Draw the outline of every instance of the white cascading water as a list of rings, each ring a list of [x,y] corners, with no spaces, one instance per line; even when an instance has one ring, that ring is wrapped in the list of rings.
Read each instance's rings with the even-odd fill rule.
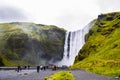
[[[74,63],[75,58],[79,51],[85,43],[85,34],[87,34],[89,30],[92,26],[94,23],[95,22],[91,22],[91,23],[87,25],[84,29],[71,32],[66,32],[65,42],[64,49],[64,54],[63,59],[59,62],[56,63],[56,64],[61,66],[62,65],[70,66],[71,65]]]

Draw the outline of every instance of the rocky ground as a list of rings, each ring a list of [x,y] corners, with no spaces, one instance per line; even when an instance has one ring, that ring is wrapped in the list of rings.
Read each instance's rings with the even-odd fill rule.
[[[50,75],[56,72],[61,71],[59,70],[53,71],[49,69],[45,71],[40,71],[38,74],[36,70],[23,70],[20,72],[18,72],[14,70],[1,70],[0,73],[0,80],[44,80],[45,77]],[[98,75],[94,74],[79,70],[72,70],[71,72],[73,73],[75,78],[77,79],[75,80],[119,80],[114,78]]]

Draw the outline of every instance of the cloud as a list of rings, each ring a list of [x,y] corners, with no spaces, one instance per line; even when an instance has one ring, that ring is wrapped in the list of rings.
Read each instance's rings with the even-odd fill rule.
[[[0,21],[17,21],[26,20],[27,18],[25,15],[20,9],[12,7],[7,6],[4,6],[0,7]]]
[[[81,0],[83,1],[77,0],[29,0],[29,2],[28,4],[28,0],[4,0],[3,3],[5,3],[7,5],[11,5],[16,7],[22,9],[28,13],[27,15],[30,21],[31,20],[32,22],[44,24],[49,24],[47,25],[51,24],[56,25],[60,27],[62,27],[68,30],[75,30],[83,28],[88,23],[92,20],[98,15],[99,11],[99,9],[97,5],[96,4],[96,0]],[[24,19],[25,15],[21,12],[20,11],[22,10],[17,10],[16,12],[18,13],[15,13],[15,11],[12,11],[10,15],[9,13],[10,17],[10,18],[7,17],[6,19],[4,16],[4,20],[9,19],[9,21],[12,19],[22,19],[20,18]],[[15,16],[11,16],[14,13]],[[12,8],[14,8],[13,6]]]
[[[54,21],[56,24],[57,25],[60,27],[63,27],[67,30],[71,31],[81,29],[86,25],[92,20],[95,19],[93,17],[85,13],[80,12],[82,13],[80,14],[76,14],[70,13],[64,14],[57,16],[55,20]],[[88,21],[88,19],[89,19],[89,20]]]
[[[44,24],[50,25],[48,24],[56,25],[60,27],[62,27],[68,30],[75,30],[80,29],[87,25],[87,23],[88,23],[94,19],[97,18],[98,15],[102,13],[106,13],[111,12],[120,11],[120,4],[119,6],[120,0],[81,0],[83,1],[77,0],[28,0],[0,0],[0,20],[5,21],[18,21],[22,20],[32,22]],[[4,5],[13,6],[15,7],[5,7]],[[4,6],[2,8],[1,5],[3,5]]]
[[[98,0],[97,3],[99,7],[101,12],[105,13],[112,12],[120,11],[120,0]]]

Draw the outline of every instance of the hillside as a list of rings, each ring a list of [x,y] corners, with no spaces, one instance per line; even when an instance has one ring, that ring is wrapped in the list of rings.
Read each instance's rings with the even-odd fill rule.
[[[102,14],[98,16],[95,23],[89,31],[89,32],[85,37],[86,42],[85,44],[79,52],[78,56],[75,59],[74,65],[70,67],[73,68],[83,69],[85,70],[99,74],[110,76],[120,76],[120,12],[113,12],[115,13]]]
[[[8,66],[25,65],[34,65],[50,63],[52,62],[61,60],[63,56],[63,50],[65,35],[66,30],[57,27],[53,25],[46,25],[30,23],[20,22],[14,22],[12,23],[1,23],[0,26],[0,66]]]

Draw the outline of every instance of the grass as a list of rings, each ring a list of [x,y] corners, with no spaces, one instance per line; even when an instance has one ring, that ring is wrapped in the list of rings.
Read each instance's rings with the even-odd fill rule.
[[[50,76],[45,78],[44,80],[75,80],[75,79],[71,72],[67,71],[60,71],[62,72],[58,72]]]
[[[82,49],[80,51],[77,57],[76,57],[74,65],[70,67],[73,68],[84,69],[91,72],[103,75],[110,76],[120,76],[120,35],[119,37],[120,31],[120,20],[118,16],[120,16],[120,13],[109,13],[111,14],[102,14],[105,16],[99,19],[100,20],[96,20],[95,24],[93,26],[90,30],[86,37],[87,37],[86,42]],[[110,21],[106,19],[109,17],[113,17],[112,18]],[[84,56],[85,57],[81,60],[79,59]],[[103,24],[101,26],[101,23],[105,23]],[[114,16],[112,15],[114,14]]]
[[[106,60],[108,59],[104,60],[106,59],[102,59],[95,57],[97,58],[92,57],[88,57],[90,58],[87,58],[84,60],[80,62],[78,62],[69,68],[74,69],[75,68],[79,69],[83,69],[87,71],[99,74],[109,76],[115,76],[113,77],[118,76],[120,75],[120,61],[118,60]]]

